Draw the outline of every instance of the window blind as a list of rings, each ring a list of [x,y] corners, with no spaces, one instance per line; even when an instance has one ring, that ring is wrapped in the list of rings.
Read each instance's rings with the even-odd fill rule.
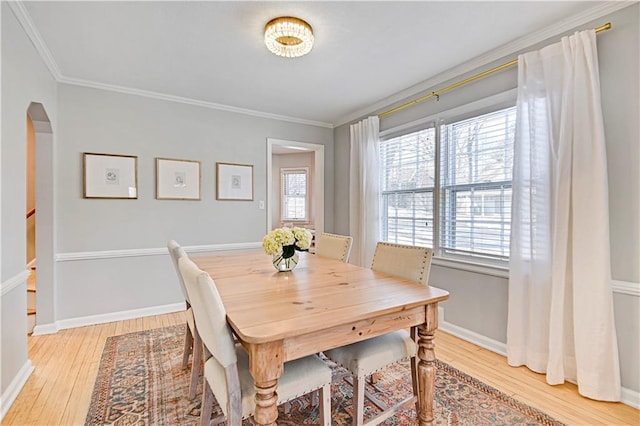
[[[405,244],[433,247],[434,230],[433,226],[434,214],[433,205],[435,174],[435,130],[433,127],[413,133],[401,136],[381,142],[380,150],[381,168],[381,176],[382,240],[390,242]]]
[[[440,180],[440,249],[444,254],[470,256],[486,259],[507,260],[509,253],[510,223],[511,211],[511,188],[516,109],[513,107],[441,126]]]
[[[282,191],[283,197],[282,220],[307,220],[307,174],[306,170],[287,170],[282,172]]]

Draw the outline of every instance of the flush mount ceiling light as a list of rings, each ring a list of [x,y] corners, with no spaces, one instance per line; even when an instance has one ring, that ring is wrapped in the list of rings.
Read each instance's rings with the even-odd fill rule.
[[[264,35],[267,48],[276,55],[291,58],[300,57],[310,52],[313,46],[314,38],[312,28],[306,21],[293,17],[278,17],[268,22],[265,27],[265,31]]]

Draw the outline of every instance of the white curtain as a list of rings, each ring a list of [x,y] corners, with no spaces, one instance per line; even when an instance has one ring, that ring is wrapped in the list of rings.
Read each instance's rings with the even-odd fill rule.
[[[379,206],[380,188],[379,175],[379,120],[377,116],[373,116],[350,126],[350,168],[349,215],[350,235],[354,238],[350,258],[350,263],[370,268],[377,242],[379,238],[380,215]]]
[[[535,372],[545,373],[548,384],[559,384],[567,380],[576,381],[581,394],[592,399],[618,401],[621,393],[618,353],[613,311],[610,264],[607,169],[595,34],[594,30],[577,33],[539,51],[519,56],[517,123],[514,159],[507,349],[509,365],[526,365]]]

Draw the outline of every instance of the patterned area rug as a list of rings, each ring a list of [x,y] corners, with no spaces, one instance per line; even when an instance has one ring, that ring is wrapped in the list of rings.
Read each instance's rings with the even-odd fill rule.
[[[184,333],[182,325],[110,337],[106,342],[85,425],[199,425],[201,386],[194,401],[188,401],[189,371],[181,368]],[[563,425],[546,414],[522,403],[441,361],[437,361],[436,395],[434,409],[435,425]],[[367,385],[370,393],[390,407],[412,393],[409,363],[401,363],[385,370],[375,387]],[[348,373],[335,365],[332,389],[332,425],[350,425],[352,409],[351,401],[352,389],[343,379]],[[309,396],[294,400],[287,415],[280,406],[278,425],[318,424],[318,406],[311,406]],[[415,411],[407,408],[382,424],[388,425],[415,425]],[[379,410],[367,400],[365,419],[376,414]],[[215,406],[214,417],[222,412]],[[245,425],[253,424],[246,420]]]

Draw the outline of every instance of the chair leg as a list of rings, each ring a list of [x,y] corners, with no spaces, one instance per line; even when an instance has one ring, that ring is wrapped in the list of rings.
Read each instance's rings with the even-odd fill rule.
[[[331,426],[331,383],[325,385],[318,391],[319,395],[319,404],[320,424],[324,426]],[[316,391],[314,391],[313,395],[316,395]]]
[[[188,367],[188,363],[189,355],[191,354],[193,346],[193,339],[192,332],[189,327],[188,323],[185,324],[186,328],[185,335],[185,341],[183,358],[182,367],[183,370]]]
[[[202,399],[201,414],[201,426],[210,426],[210,418],[212,413],[213,403],[213,394],[210,386],[205,378],[203,381],[203,387],[204,387]]]
[[[201,339],[198,332],[195,330],[193,338],[193,358],[191,374],[191,380],[189,390],[189,400],[193,400],[195,398],[197,389],[198,382],[202,367],[202,360],[203,348]]]
[[[354,376],[353,391],[353,426],[362,426],[364,422],[363,418],[364,416],[364,406],[365,388],[365,384],[366,378]]]
[[[411,368],[411,373],[413,392],[416,397],[416,408],[417,412],[420,412],[420,402],[419,387],[419,383],[417,373],[417,368],[419,360],[417,357],[412,357],[410,362]]]
[[[418,369],[419,358],[416,356],[411,358],[410,364],[411,366],[411,372],[413,392],[416,397],[416,408],[417,412],[420,412],[420,393],[418,375],[417,373]],[[413,340],[417,342],[417,327],[411,327],[410,332],[410,336]]]
[[[374,385],[380,380],[381,374],[382,373],[376,372],[370,375],[369,382],[371,385]]]

